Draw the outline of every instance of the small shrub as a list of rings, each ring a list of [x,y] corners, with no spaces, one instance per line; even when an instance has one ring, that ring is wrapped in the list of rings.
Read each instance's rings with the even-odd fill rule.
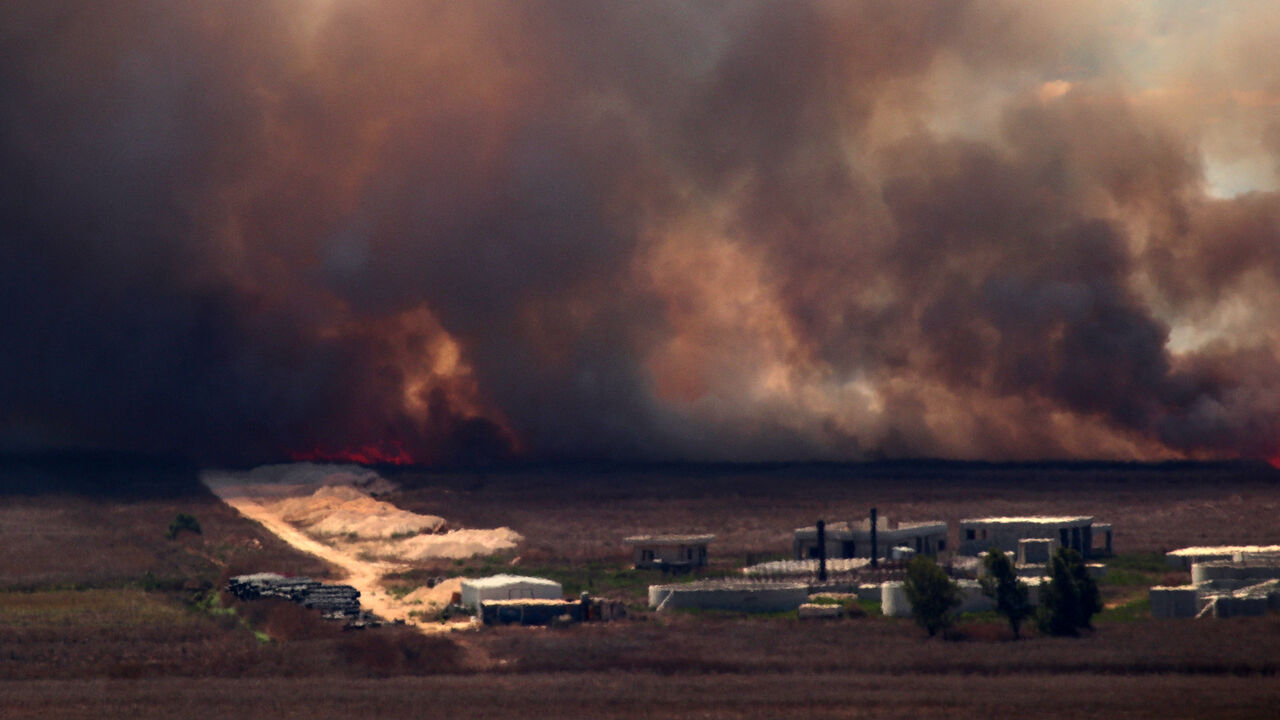
[[[167,539],[175,539],[181,530],[187,530],[196,534],[203,534],[198,520],[192,514],[186,513],[178,513],[169,525],[166,535]]]

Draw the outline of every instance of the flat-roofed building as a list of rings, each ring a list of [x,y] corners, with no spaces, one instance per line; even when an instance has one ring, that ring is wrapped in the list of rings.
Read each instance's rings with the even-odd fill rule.
[[[1085,558],[1112,554],[1112,532],[1110,524],[1095,524],[1093,516],[1019,516],[1014,517],[987,517],[961,519],[960,524],[959,553],[966,555],[979,555],[994,547],[1007,552],[1017,552],[1019,541],[1029,539],[1051,539],[1057,546],[1075,549]],[[1094,548],[1095,530],[1104,543],[1102,547]]]
[[[642,535],[623,538],[625,543],[632,546],[634,566],[638,569],[658,568],[669,569],[687,569],[706,565],[708,561],[707,547],[716,537],[711,534],[691,534],[683,535],[669,534],[667,535]]]

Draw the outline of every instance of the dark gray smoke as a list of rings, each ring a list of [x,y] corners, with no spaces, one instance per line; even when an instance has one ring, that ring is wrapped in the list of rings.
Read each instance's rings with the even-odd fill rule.
[[[1275,46],[1257,33],[1278,15],[1267,3],[1226,3],[1204,17],[1159,4],[847,2],[237,2],[188,4],[155,2],[6,3],[0,21],[0,448],[112,448],[232,462],[298,457],[444,462],[527,456],[746,460],[792,458],[1277,457],[1280,442],[1280,72],[1256,55]],[[1240,179],[1241,167],[1272,167],[1245,193],[1221,191],[1213,178]],[[1162,48],[1203,46],[1221,53],[1172,55]]]

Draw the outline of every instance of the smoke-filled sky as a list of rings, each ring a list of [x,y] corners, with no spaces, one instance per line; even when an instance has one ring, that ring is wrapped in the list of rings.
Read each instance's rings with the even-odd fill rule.
[[[282,0],[67,2],[10,0],[0,11],[0,449],[105,448],[232,462],[338,456],[445,462],[504,457],[699,460],[846,459],[919,456],[997,459],[1065,458],[1276,457],[1280,449],[1280,6],[1270,0],[861,2]]]

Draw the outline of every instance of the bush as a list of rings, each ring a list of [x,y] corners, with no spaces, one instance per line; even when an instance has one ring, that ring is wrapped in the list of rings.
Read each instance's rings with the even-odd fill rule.
[[[996,602],[996,611],[1006,618],[1015,638],[1020,637],[1020,627],[1022,622],[1032,615],[1033,609],[1029,600],[1029,592],[1027,586],[1019,580],[1012,562],[1004,552],[994,547],[982,558],[987,573],[980,581],[985,595],[993,598]]]
[[[960,592],[955,582],[929,557],[921,555],[913,558],[908,565],[904,589],[908,599],[911,603],[913,617],[931,636],[950,627],[954,620],[953,610],[961,604]]]
[[[1089,577],[1082,556],[1075,550],[1061,547],[1052,558],[1050,582],[1041,587],[1041,606],[1038,619],[1041,632],[1060,636],[1077,635],[1080,629],[1091,627],[1091,618],[1102,609],[1101,597],[1096,583]]]
[[[194,516],[188,513],[178,513],[170,524],[166,536],[169,539],[175,539],[178,533],[183,530],[187,530],[197,534],[203,534],[200,525]]]

